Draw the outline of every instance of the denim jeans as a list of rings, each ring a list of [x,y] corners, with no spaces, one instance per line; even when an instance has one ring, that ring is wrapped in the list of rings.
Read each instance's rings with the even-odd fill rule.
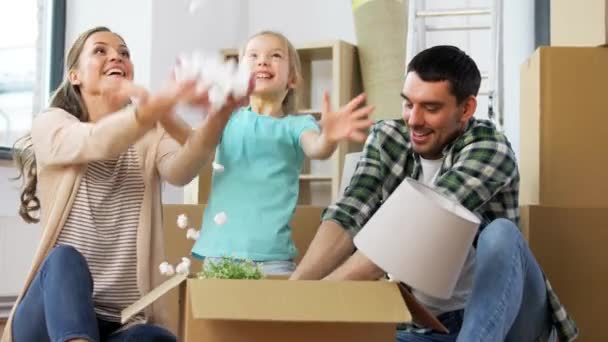
[[[149,324],[141,324],[116,332],[122,327],[119,323],[109,322],[98,319],[95,313],[92,296],[93,290],[93,281],[85,258],[74,248],[70,246],[60,245],[51,250],[31,284],[28,290],[16,309],[12,324],[13,338],[14,342],[44,341],[61,342],[79,338],[94,342],[101,341],[115,342],[124,341],[176,341],[175,336],[163,328]]]
[[[440,322],[448,329],[450,333],[446,334],[435,332],[431,332],[427,334],[420,334],[404,331],[397,331],[397,335],[396,342],[425,342],[429,341],[436,342],[451,342],[456,340],[463,321],[464,310],[458,310],[445,313],[437,317]]]
[[[476,251],[476,260],[473,290],[465,308],[459,334],[419,334],[398,332],[397,342],[437,341],[456,341],[460,342],[495,341],[531,342],[547,340],[552,328],[551,317],[548,304],[547,291],[543,274],[521,233],[514,223],[505,219],[497,219],[486,226],[479,236]],[[454,318],[450,317],[450,325],[454,322]]]
[[[277,261],[253,261],[259,267],[261,271],[264,276],[275,275],[290,275],[295,270],[296,266],[294,262],[290,260],[281,260]],[[203,267],[208,263],[212,263],[214,264],[223,260],[223,258],[217,257],[205,257]]]

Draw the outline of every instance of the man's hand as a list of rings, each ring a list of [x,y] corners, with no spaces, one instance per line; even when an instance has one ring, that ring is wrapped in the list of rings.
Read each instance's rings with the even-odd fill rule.
[[[376,280],[382,278],[385,274],[385,272],[368,258],[358,250],[344,263],[333,272],[323,279],[328,280]]]
[[[322,279],[333,271],[351,255],[354,249],[353,240],[349,233],[337,223],[333,221],[323,221],[320,226],[315,236],[302,260],[290,278],[296,280],[315,280]]]

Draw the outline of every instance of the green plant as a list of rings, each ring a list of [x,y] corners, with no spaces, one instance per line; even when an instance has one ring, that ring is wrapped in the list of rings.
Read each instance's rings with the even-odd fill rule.
[[[200,279],[261,279],[263,275],[260,268],[253,262],[248,260],[242,260],[224,257],[220,261],[214,262],[210,262],[203,266],[203,270],[196,275]]]

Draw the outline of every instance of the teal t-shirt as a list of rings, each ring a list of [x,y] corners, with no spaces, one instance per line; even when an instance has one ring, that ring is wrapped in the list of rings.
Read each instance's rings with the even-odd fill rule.
[[[305,130],[320,131],[313,117],[308,115],[288,115],[281,118],[276,118],[255,113],[248,108],[243,108],[233,114],[226,127],[216,151],[216,162],[224,166],[224,172],[213,172],[210,197],[204,214],[201,235],[193,247],[192,254],[198,257],[222,257],[244,258],[256,261],[289,260],[298,254],[291,238],[291,230],[289,226],[297,201],[299,189],[299,176],[305,156],[299,140]],[[222,212],[226,213],[227,219],[225,224],[217,225],[213,217]]]

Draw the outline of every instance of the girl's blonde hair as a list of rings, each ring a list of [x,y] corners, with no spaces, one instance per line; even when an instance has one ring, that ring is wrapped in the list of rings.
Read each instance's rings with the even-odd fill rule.
[[[282,103],[282,109],[284,114],[292,114],[296,112],[297,104],[297,97],[296,93],[302,79],[301,70],[301,63],[299,55],[292,43],[281,33],[267,30],[259,32],[250,37],[240,51],[240,59],[243,60],[246,48],[249,42],[254,38],[266,35],[273,36],[283,41],[288,51],[289,73],[289,77],[295,85],[289,89]]]
[[[98,32],[112,32],[109,28],[100,26],[88,30],[82,33],[76,40],[71,47],[65,62],[65,69],[64,77],[60,85],[51,97],[49,106],[62,109],[74,116],[83,122],[89,121],[89,115],[81,94],[79,87],[70,83],[68,74],[78,66],[78,61],[87,40],[90,36]],[[23,184],[20,199],[19,215],[28,223],[35,223],[40,220],[32,214],[40,210],[40,201],[36,195],[37,181],[37,168],[31,135],[29,133],[15,142],[14,147],[13,157],[19,173],[16,179],[22,179]]]

